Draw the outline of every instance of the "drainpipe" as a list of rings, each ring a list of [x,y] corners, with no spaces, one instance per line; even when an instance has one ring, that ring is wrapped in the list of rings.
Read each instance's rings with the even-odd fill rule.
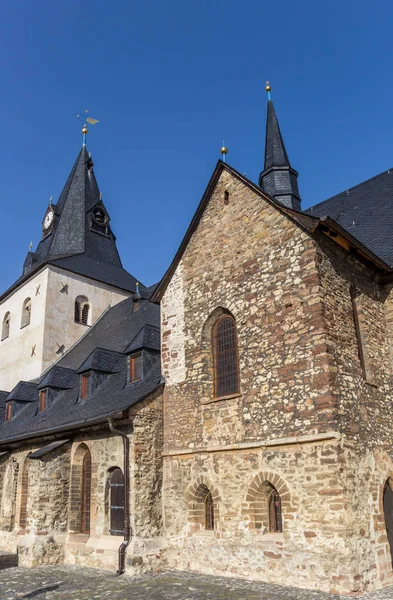
[[[122,437],[123,443],[124,474],[124,540],[120,546],[118,552],[118,567],[117,574],[122,575],[125,571],[125,563],[126,551],[131,539],[130,515],[129,504],[129,458],[130,442],[128,436],[123,432],[115,428],[111,417],[108,417],[109,428],[111,432]]]

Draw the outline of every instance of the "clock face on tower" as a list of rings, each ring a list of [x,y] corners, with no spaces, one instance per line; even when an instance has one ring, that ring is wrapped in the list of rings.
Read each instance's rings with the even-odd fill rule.
[[[43,222],[43,228],[46,232],[49,229],[53,221],[54,216],[53,211],[49,211],[46,215]]]

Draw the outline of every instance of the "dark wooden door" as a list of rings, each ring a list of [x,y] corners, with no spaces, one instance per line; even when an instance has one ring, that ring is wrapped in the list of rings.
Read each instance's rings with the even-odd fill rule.
[[[385,485],[383,499],[384,512],[387,535],[390,547],[391,557],[393,557],[393,492],[388,482]]]
[[[82,473],[82,491],[81,514],[81,532],[86,534],[90,534],[90,515],[91,493],[91,456],[88,450],[85,455],[83,460]]]
[[[125,491],[124,484],[124,477],[121,469],[117,468],[111,473],[110,486],[110,535],[124,535],[124,509],[125,499],[124,495]]]

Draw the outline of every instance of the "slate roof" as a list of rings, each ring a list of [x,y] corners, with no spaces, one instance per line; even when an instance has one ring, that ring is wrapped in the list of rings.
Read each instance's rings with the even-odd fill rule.
[[[134,304],[130,297],[120,303],[108,309],[102,316],[74,346],[54,365],[42,376],[40,384],[20,381],[10,393],[0,392],[0,408],[3,412],[3,418],[0,427],[0,444],[5,444],[17,440],[55,433],[65,432],[85,426],[104,422],[108,416],[125,410],[154,392],[162,383],[160,361],[149,363],[149,367],[143,380],[128,384],[127,361],[125,350],[142,330],[149,325],[156,331],[159,327],[159,307],[147,300],[140,300],[139,311],[133,312]],[[79,399],[79,378],[76,374],[82,364],[89,362],[94,366],[111,363],[112,371],[106,374],[99,385],[85,401]],[[67,389],[56,389],[54,400],[44,412],[38,412],[38,389],[44,383],[64,381],[74,381],[74,387]],[[8,422],[4,423],[4,399],[23,398],[31,400]]]
[[[91,226],[91,210],[99,206],[107,213],[101,198],[94,172],[92,160],[84,146],[80,151],[57,203],[51,206],[55,214],[53,228],[50,233],[42,238],[34,252],[29,252],[26,258],[22,276],[1,296],[0,300],[21,284],[45,265],[50,264],[130,292],[135,292],[136,286],[136,279],[123,268],[117,249],[115,241],[115,237],[108,224],[107,235],[93,230]],[[140,290],[143,297],[146,288],[141,284]]]
[[[52,367],[40,381],[36,389],[43,389],[47,387],[52,387],[62,389],[69,389],[75,386],[78,382],[78,378],[74,372],[64,368],[57,366]]]
[[[393,238],[392,234],[393,228],[393,169],[385,171],[306,210],[305,213],[317,217],[328,215],[374,253],[393,268]]]
[[[130,353],[143,348],[150,349],[156,351],[160,351],[160,329],[157,327],[153,327],[150,325],[146,325],[138,334],[128,347],[125,350],[126,353]]]
[[[117,352],[101,349],[103,348],[96,348],[82,364],[76,373],[82,373],[91,370],[100,371],[106,373],[115,373],[121,370],[124,365],[124,355]]]

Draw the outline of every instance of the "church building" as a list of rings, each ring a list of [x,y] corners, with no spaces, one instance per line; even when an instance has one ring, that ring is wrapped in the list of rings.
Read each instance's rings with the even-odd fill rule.
[[[220,159],[173,260],[159,284],[147,289],[123,268],[85,141],[57,203],[48,205],[42,224],[42,238],[36,250],[28,252],[21,277],[1,296],[0,397],[0,549],[18,554],[19,564],[30,566],[57,562],[113,569],[131,574],[144,570],[175,569],[248,578],[284,585],[354,595],[393,584],[393,455],[391,445],[393,366],[393,171],[388,171],[303,211],[296,173],[289,160],[268,86],[265,161],[257,184]]]

